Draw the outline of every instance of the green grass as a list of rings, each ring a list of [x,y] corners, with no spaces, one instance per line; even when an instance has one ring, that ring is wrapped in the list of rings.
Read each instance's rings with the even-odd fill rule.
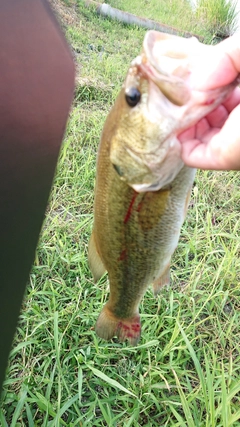
[[[216,39],[223,38],[227,37],[233,34],[237,27],[237,13],[236,9],[237,5],[237,1],[235,0],[230,2],[226,0],[198,0],[196,12],[196,16],[202,24]]]
[[[199,18],[196,19],[195,12],[192,8],[189,0],[170,0],[166,1],[154,0],[132,0],[128,2],[125,0],[110,0],[106,2],[112,6],[139,16],[154,20],[169,26],[175,27],[181,31],[189,31],[204,38],[206,42],[210,42],[212,35],[208,28],[205,28],[205,23],[199,21]]]
[[[194,28],[197,24],[192,22],[193,11],[188,0],[172,0],[159,2],[159,0],[146,0],[140,1],[136,0],[132,0],[128,2],[124,0],[110,0],[106,2],[112,6],[126,11],[146,18],[153,19],[162,23],[179,28],[182,30],[192,31],[190,29]],[[181,23],[180,19],[184,17],[184,18]],[[179,27],[179,22],[182,24]]]
[[[127,427],[133,426],[216,427],[239,426],[240,420],[240,256],[239,232],[240,222],[239,172],[199,172],[194,185],[190,207],[172,263],[172,286],[155,299],[149,289],[141,305],[142,337],[138,347],[130,347],[115,340],[107,343],[97,338],[93,329],[98,315],[108,296],[106,275],[95,285],[87,265],[87,246],[93,219],[93,195],[95,176],[96,151],[105,118],[123,81],[124,75],[132,58],[140,52],[144,29],[132,28],[98,17],[80,4],[76,11],[78,19],[65,31],[75,53],[77,65],[81,63],[81,72],[44,224],[29,282],[9,363],[3,394],[2,408],[0,412],[0,425],[4,427],[106,426]],[[120,3],[130,10],[130,3]]]

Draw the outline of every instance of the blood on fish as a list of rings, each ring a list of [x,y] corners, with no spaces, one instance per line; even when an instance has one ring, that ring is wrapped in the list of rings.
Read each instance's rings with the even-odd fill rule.
[[[131,338],[133,338],[134,337],[137,332],[138,334],[141,329],[140,323],[132,324],[129,326],[125,323],[121,321],[119,323],[118,321],[117,329],[121,329],[125,331],[126,335],[126,337]]]
[[[123,250],[122,251],[118,259],[116,260],[121,261],[122,261],[126,259],[127,257],[127,250],[125,249]]]
[[[129,332],[128,334],[127,332],[127,338],[133,338],[135,336],[133,334]]]
[[[142,198],[142,199],[139,203],[137,207],[137,212],[141,212],[139,211],[141,210],[145,199],[145,194]]]
[[[126,224],[130,218],[132,211],[135,200],[138,194],[135,190],[134,193],[128,208],[126,215],[124,219],[124,224]]]
[[[120,328],[126,331],[130,331],[130,328],[133,332],[139,332],[141,328],[140,323],[131,324],[129,327],[126,323],[125,323],[121,321],[119,322],[118,323],[117,328]],[[132,332],[129,332],[129,333],[130,334]]]
[[[117,325],[117,329],[119,329],[123,327],[124,327],[124,325],[122,321],[119,321]]]
[[[135,323],[137,324],[133,324],[132,323],[131,328],[134,332],[136,332],[140,331],[141,328],[140,323]]]

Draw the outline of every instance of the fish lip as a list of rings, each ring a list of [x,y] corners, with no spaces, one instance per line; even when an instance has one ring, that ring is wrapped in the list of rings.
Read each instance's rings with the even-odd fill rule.
[[[142,52],[143,58],[142,62],[151,64],[151,66],[161,74],[167,77],[173,77],[179,80],[184,80],[188,73],[184,72],[179,75],[175,74],[176,68],[178,69],[180,65],[185,62],[185,65],[183,71],[189,67],[189,57],[201,50],[203,46],[195,36],[187,39],[170,34],[165,34],[152,30],[151,30],[146,33],[143,42]],[[173,69],[168,63],[167,68],[159,62],[159,58],[167,58],[172,61]],[[160,45],[160,51],[156,48]],[[164,43],[168,43],[167,44],[164,49]],[[174,62],[178,63],[176,67]],[[155,54],[157,49],[157,55]],[[176,47],[176,42],[177,44],[177,50]]]
[[[157,182],[153,184],[134,184],[130,186],[138,193],[147,192],[154,192],[160,190],[167,190],[171,189],[171,187],[170,183],[166,182],[168,183],[161,184],[161,182]]]
[[[149,189],[151,188],[152,184],[131,184],[131,186],[136,192],[141,193],[151,191],[156,191],[160,188],[157,188],[154,190]]]
[[[158,88],[165,97],[173,104],[180,107],[186,104],[190,100],[191,96],[189,86],[183,78],[173,75],[163,71],[160,66],[156,63],[155,64],[151,62],[151,58],[148,58],[143,52],[143,58],[142,62],[138,65],[138,69],[142,76],[147,79],[152,81]],[[173,94],[173,88],[176,89]]]

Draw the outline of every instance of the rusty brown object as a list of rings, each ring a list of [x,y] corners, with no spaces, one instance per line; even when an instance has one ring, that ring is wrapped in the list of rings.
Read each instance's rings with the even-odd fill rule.
[[[129,25],[134,25],[142,27],[149,29],[153,29],[162,32],[175,35],[180,35],[187,38],[192,37],[196,37],[199,41],[203,41],[203,37],[186,31],[180,30],[170,26],[155,21],[147,18],[139,17],[135,15],[115,8],[105,3],[100,3],[93,0],[84,0],[84,4],[88,7],[92,6],[95,7],[97,14],[114,19]]]
[[[49,7],[45,0],[0,0],[0,38],[1,42],[0,61],[0,160],[0,198],[1,202],[0,213],[0,322],[0,388],[2,383],[24,293],[46,207],[73,94],[74,86],[74,66],[67,44]]]

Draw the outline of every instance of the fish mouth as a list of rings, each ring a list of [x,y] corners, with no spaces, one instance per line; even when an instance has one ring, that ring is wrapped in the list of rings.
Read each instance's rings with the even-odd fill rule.
[[[190,103],[205,107],[212,106],[209,111],[213,110],[213,106],[219,105],[226,97],[231,89],[239,85],[240,80],[239,76],[232,82],[225,86],[216,87],[210,90],[200,90],[194,87],[192,83],[191,75],[199,65],[199,61],[206,61],[206,45],[200,43],[196,37],[186,38],[179,38],[178,36],[162,33],[150,29],[146,34],[143,43],[142,60],[139,65],[139,69],[144,76],[152,80],[168,100],[173,104],[180,107],[185,106],[187,107]],[[194,119],[187,127],[191,126],[196,120]],[[202,116],[206,115],[205,111]],[[198,120],[202,117],[198,116]]]
[[[139,69],[143,75],[151,79],[171,103],[177,106],[182,106],[186,104],[191,97],[191,92],[189,86],[186,82],[188,75],[187,67],[188,61],[188,57],[185,46],[184,44],[181,50],[176,49],[176,53],[172,47],[176,40],[178,41],[178,37],[153,31],[148,31],[145,37],[143,44],[142,60],[139,65]],[[195,45],[198,40],[193,38],[192,43]]]
[[[160,190],[167,190],[171,189],[171,185],[167,180],[167,183],[163,185],[161,180],[160,182],[156,182],[152,184],[140,184],[132,185],[132,187],[135,191],[139,193],[146,192],[154,192]],[[173,181],[171,180],[170,180],[171,182]]]

